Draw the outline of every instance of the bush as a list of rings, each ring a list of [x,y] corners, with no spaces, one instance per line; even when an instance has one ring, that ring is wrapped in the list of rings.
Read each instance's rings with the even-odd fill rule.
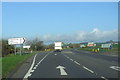
[[[6,40],[2,40],[2,56],[8,55],[9,54],[14,53],[14,46],[12,45],[8,45],[8,41]]]

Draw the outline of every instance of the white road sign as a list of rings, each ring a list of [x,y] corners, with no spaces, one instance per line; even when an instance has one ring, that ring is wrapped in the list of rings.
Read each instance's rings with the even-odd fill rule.
[[[30,47],[30,45],[26,46],[23,46],[23,48],[25,48],[29,49]]]
[[[109,43],[107,44],[101,44],[101,48],[111,48],[109,47],[113,45]]]
[[[26,41],[25,40],[24,38],[11,38],[9,39],[8,40],[8,44],[11,45],[18,44],[22,44]]]

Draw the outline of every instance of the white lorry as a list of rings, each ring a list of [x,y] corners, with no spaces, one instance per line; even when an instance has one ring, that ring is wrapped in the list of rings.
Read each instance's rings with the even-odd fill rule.
[[[54,42],[54,50],[56,51],[60,51],[61,53],[62,47],[62,42]]]

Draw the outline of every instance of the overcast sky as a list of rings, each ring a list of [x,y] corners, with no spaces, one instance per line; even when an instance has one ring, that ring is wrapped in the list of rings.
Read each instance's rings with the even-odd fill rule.
[[[10,2],[12,3],[3,3],[2,6],[3,12],[2,10],[3,16],[2,15],[3,19],[3,38],[18,37],[24,37],[29,40],[29,39],[37,37],[46,42],[56,41],[75,42],[94,41],[100,41],[117,40],[118,32],[118,7],[118,3],[116,2],[101,2],[103,3],[97,2],[99,3],[93,2],[74,2],[69,3],[67,2],[57,3],[53,2],[49,3],[36,2],[38,3],[32,2],[18,2],[14,3]]]

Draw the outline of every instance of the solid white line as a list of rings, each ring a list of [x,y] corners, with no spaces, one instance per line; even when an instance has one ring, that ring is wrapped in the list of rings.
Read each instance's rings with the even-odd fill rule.
[[[35,59],[37,55],[37,53],[34,57],[32,64],[30,68],[24,77],[24,78],[28,78],[29,75],[30,77],[30,72],[31,72],[33,67],[35,63]]]
[[[84,66],[82,67],[92,73],[93,73],[95,72],[91,70]]]
[[[73,62],[77,64],[80,65],[77,61],[76,61]]]
[[[39,61],[38,65],[50,54],[49,52],[47,55],[43,57],[43,59]]]

